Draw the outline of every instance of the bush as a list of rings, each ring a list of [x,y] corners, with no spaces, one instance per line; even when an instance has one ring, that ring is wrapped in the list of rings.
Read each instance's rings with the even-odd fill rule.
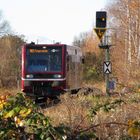
[[[52,126],[48,117],[44,116],[44,114],[42,114],[40,110],[31,100],[27,99],[25,99],[24,95],[21,93],[19,93],[15,96],[1,96],[0,101],[0,139],[3,140],[7,139],[10,140],[15,140],[22,139],[26,140],[27,138],[31,138],[39,140],[45,140],[43,139],[51,140],[55,139],[59,140],[63,139],[62,135],[57,131],[56,132],[56,128]]]
[[[102,69],[103,69],[102,67],[103,63],[102,65],[103,61],[103,57],[102,53],[99,55],[94,54],[96,53],[86,53],[85,56],[84,72],[84,80],[89,81],[101,81],[103,80],[103,76],[102,72],[103,73]]]

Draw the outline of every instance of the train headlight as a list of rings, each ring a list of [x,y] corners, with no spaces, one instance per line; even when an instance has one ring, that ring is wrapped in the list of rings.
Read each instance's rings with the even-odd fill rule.
[[[54,78],[62,78],[62,75],[58,74],[56,74],[55,73]]]
[[[34,77],[33,74],[30,74],[26,75],[26,78],[33,78]]]

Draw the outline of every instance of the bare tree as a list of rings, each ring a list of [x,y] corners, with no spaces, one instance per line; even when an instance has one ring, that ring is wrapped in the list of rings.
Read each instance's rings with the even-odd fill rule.
[[[140,0],[116,0],[115,2],[110,4],[107,9],[108,10],[109,18],[109,25],[114,28],[118,31],[117,34],[116,47],[112,49],[112,54],[113,54],[112,58],[116,65],[115,70],[120,76],[122,79],[122,75],[125,75],[124,78],[125,76],[124,80],[128,80],[131,78],[140,78],[139,73],[140,75],[139,65],[140,67]]]
[[[12,35],[7,35],[0,38],[0,61],[0,80],[1,86],[7,86],[5,87],[11,86],[15,86],[17,85],[17,81],[20,80],[21,72],[21,46],[24,42],[24,38],[22,36]]]

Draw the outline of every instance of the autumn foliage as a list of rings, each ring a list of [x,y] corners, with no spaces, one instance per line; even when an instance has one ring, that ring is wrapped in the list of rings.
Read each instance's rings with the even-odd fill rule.
[[[0,138],[1,140],[10,139],[14,139],[18,140],[31,138],[39,140],[43,140],[48,138],[48,140],[57,139],[62,139],[62,137],[55,129],[50,123],[49,118],[45,116],[42,114],[40,109],[34,104],[32,100],[28,99],[26,99],[22,93],[19,93],[15,96],[6,96],[4,95],[0,96]]]

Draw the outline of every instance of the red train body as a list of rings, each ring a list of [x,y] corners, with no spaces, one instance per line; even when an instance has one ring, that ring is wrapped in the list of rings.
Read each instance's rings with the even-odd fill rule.
[[[82,53],[80,48],[78,47],[69,46],[64,44],[36,44],[32,43],[30,44],[26,44],[22,46],[22,91],[29,95],[34,96],[32,95],[39,96],[55,96],[60,94],[60,93],[65,91],[79,88],[81,86],[82,76]]]

